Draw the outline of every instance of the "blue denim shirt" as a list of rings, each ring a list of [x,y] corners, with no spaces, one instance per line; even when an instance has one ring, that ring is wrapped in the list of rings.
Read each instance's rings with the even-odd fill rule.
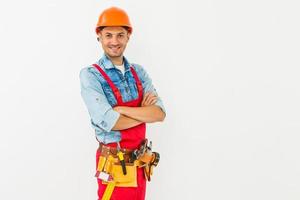
[[[91,120],[91,124],[95,131],[97,140],[106,144],[109,143],[121,141],[121,136],[120,131],[115,131],[111,130],[117,121],[120,115],[118,112],[114,111],[112,107],[116,105],[117,102],[113,93],[109,85],[96,68],[91,65],[84,68],[80,71],[81,95],[87,107]],[[105,71],[112,81],[120,91],[122,96],[123,102],[127,102],[135,99],[138,97],[138,93],[135,80],[130,70],[131,65],[136,71],[138,76],[142,83],[143,89],[143,93],[151,92],[158,96],[151,79],[143,67],[137,64],[129,63],[127,59],[123,56],[123,61],[125,69],[124,76],[121,71],[115,67],[108,57],[104,54],[102,58],[96,63]],[[165,109],[161,99],[159,96],[155,105],[159,106],[165,113]]]

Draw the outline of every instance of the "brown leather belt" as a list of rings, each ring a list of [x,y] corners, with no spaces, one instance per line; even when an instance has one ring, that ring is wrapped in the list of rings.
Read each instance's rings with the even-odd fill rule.
[[[98,151],[101,152],[100,155],[106,157],[110,155],[111,155],[116,158],[118,158],[117,154],[118,152],[117,148],[116,147],[112,147],[104,145],[103,143],[99,143],[99,146]],[[124,159],[126,163],[130,163],[131,159],[132,152],[135,150],[128,149],[122,148],[120,149],[124,154]]]

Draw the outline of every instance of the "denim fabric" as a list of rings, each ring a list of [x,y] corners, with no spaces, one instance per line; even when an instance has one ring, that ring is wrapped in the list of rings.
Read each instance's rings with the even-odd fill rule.
[[[120,131],[115,131],[111,130],[117,121],[120,114],[112,109],[117,103],[112,90],[104,78],[96,68],[91,65],[83,68],[80,72],[81,95],[87,107],[91,120],[91,125],[95,130],[96,138],[101,142],[106,143],[104,144],[120,141],[121,137]],[[137,64],[129,63],[127,59],[123,57],[125,72],[124,76],[121,71],[115,67],[108,57],[104,54],[102,58],[96,63],[105,71],[112,81],[120,91],[122,96],[123,102],[127,102],[136,99],[138,95],[136,84],[133,76],[130,70],[131,65],[136,71],[142,83],[144,93],[151,92],[158,96],[151,79],[143,67]],[[165,110],[161,98],[158,97],[157,105],[165,112]]]

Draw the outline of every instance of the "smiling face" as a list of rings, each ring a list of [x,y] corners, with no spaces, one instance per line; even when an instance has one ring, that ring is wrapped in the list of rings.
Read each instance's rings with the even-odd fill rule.
[[[99,40],[101,43],[104,51],[109,57],[114,58],[122,57],[127,44],[129,40],[130,33],[123,27],[104,27],[98,34]]]

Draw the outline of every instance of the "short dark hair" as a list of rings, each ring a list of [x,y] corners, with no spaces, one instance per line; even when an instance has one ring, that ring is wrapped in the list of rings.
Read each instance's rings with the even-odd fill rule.
[[[98,27],[97,30],[98,33],[102,31],[106,26],[100,26],[102,27]],[[127,30],[127,32],[131,32],[131,28],[126,26],[120,26]]]

